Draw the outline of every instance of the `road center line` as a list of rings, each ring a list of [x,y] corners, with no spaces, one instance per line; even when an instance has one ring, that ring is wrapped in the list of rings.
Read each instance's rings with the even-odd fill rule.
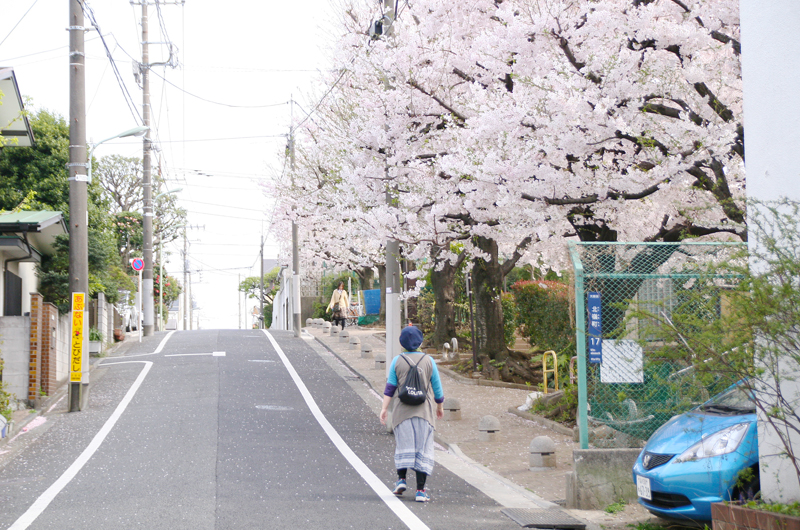
[[[80,471],[101,445],[133,398],[153,365],[151,361],[122,361],[124,362],[105,363],[100,366],[108,366],[118,364],[143,363],[145,366],[118,406],[100,430],[94,437],[86,448],[61,476],[46,490],[36,500],[25,513],[21,516],[7,530],[26,530],[49,505],[53,500],[69,483]]]
[[[277,342],[268,331],[264,329],[264,332],[277,352],[312,413],[327,435],[339,451],[375,492],[384,503],[393,511],[408,528],[414,530],[429,530],[425,524],[389,490],[387,486],[375,475],[353,451],[342,438],[320,410],[313,397]]]

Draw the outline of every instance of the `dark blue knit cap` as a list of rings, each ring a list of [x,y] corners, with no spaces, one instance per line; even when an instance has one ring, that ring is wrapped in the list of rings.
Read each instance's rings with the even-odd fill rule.
[[[404,328],[403,328],[400,334],[399,341],[402,347],[407,351],[413,352],[417,350],[423,341],[423,334],[416,326],[409,326]]]

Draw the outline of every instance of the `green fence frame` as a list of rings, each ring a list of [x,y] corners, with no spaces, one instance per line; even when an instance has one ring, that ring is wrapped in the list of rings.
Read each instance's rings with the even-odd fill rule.
[[[685,280],[702,277],[700,273],[671,272],[670,256],[652,272],[620,271],[597,271],[590,260],[585,260],[585,254],[593,252],[597,254],[603,252],[615,256],[627,249],[639,249],[643,251],[658,252],[660,247],[667,251],[667,247],[673,250],[669,254],[700,256],[722,252],[731,254],[736,251],[746,247],[746,243],[698,242],[664,243],[584,242],[570,241],[568,245],[574,272],[576,344],[577,365],[578,399],[577,421],[579,428],[579,442],[582,449],[589,448],[588,394],[587,365],[588,360],[587,335],[587,283],[591,284],[597,280],[620,279],[662,279]],[[721,274],[714,277],[735,279],[739,276]]]

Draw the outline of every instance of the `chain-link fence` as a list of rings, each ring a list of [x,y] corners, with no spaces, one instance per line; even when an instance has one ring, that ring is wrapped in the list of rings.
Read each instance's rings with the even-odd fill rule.
[[[670,418],[700,404],[730,384],[726,377],[700,376],[691,366],[703,359],[693,358],[690,345],[678,334],[662,333],[664,326],[673,326],[673,319],[687,316],[708,322],[719,318],[726,310],[724,291],[736,284],[738,277],[725,268],[743,248],[743,244],[733,243],[573,243],[570,252],[575,272],[576,331],[578,362],[579,408],[578,412],[582,447],[588,448],[590,430],[599,433],[594,445],[609,447],[637,447],[644,443],[654,431]]]

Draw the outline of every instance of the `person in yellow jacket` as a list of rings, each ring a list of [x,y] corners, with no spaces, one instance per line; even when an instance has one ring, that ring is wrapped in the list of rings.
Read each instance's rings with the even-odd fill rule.
[[[346,317],[349,306],[349,299],[347,291],[344,288],[344,282],[339,282],[338,288],[334,290],[329,304],[326,311],[333,311],[333,317],[334,325],[341,323],[341,328],[344,329],[345,325]]]

